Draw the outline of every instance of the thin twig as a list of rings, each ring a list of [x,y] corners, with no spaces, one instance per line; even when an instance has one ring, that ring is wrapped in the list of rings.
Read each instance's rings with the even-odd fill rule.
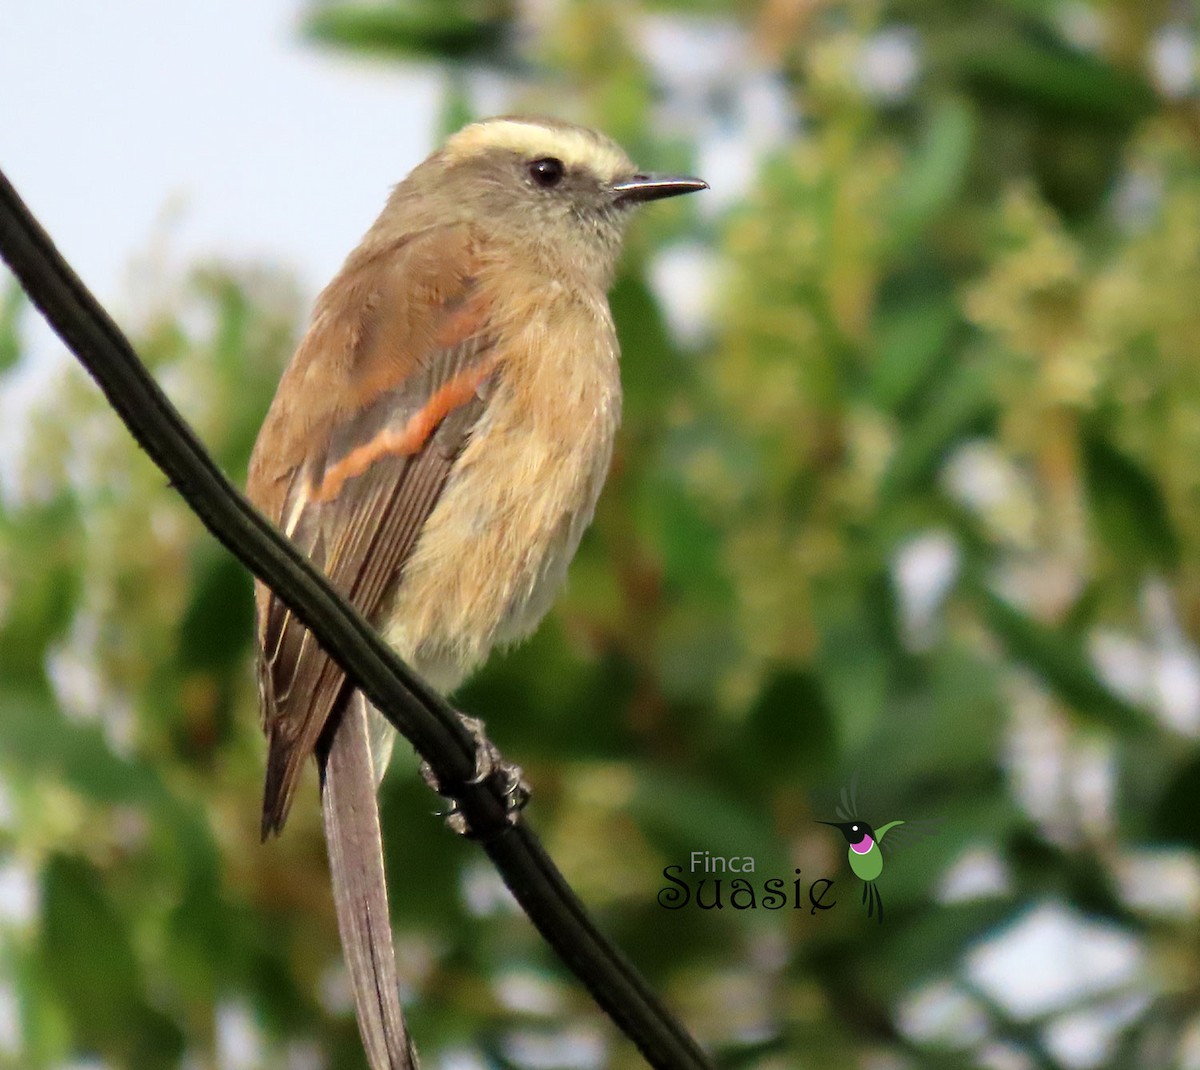
[[[232,487],[140,361],[129,342],[69,266],[0,171],[0,252],[32,301],[97,383],[140,445],[167,476],[211,533],[291,608],[362,691],[433,768],[444,793],[454,798],[506,883],[541,934],[653,1066],[678,1070],[712,1066],[692,1037],[675,1021],[626,958],[602,936],[525,821],[510,824],[499,785],[471,783],[475,770],[475,744],[444,699],[399,660],[380,638],[288,541]]]

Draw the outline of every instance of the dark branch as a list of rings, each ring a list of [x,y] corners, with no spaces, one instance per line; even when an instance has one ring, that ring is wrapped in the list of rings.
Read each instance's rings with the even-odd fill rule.
[[[522,821],[509,826],[505,802],[498,784],[471,784],[475,769],[475,744],[445,700],[400,661],[369,626],[275,528],[243,498],[218,469],[191,430],[142,365],[127,339],[67,264],[0,171],[0,252],[32,301],[95,380],[136,439],[214,536],[291,608],[351,678],[432,767],[444,793],[454,798],[506,883],[541,934],[653,1066],[681,1070],[711,1066],[701,1048],[669,1014],[630,963],[599,932],[532,832]]]

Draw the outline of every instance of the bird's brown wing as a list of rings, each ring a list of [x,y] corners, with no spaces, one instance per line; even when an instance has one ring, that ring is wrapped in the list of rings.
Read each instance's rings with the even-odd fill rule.
[[[320,299],[312,327],[293,360],[255,448],[248,491],[370,621],[381,611],[445,484],[454,463],[484,407],[493,370],[494,340],[489,333],[488,308],[477,282],[469,242],[461,234],[433,232],[408,241],[359,265],[349,265]],[[263,836],[279,831],[285,821],[304,760],[311,753],[344,691],[344,674],[282,602],[261,586],[258,593],[260,692],[269,747],[262,820]]]

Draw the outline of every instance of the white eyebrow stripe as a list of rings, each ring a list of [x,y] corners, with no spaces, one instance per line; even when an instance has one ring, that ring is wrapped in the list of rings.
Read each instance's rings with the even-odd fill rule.
[[[585,131],[569,128],[550,128],[533,121],[503,119],[485,121],[467,126],[449,139],[445,147],[446,155],[452,159],[460,159],[495,149],[506,149],[534,159],[545,155],[560,158],[568,168],[584,166],[606,180],[633,172],[633,165],[616,145],[602,141]]]

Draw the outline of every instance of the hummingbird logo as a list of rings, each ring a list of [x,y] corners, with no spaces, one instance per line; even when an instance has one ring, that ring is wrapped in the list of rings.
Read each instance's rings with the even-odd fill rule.
[[[882,898],[876,884],[884,869],[886,852],[890,854],[900,841],[933,834],[935,822],[894,820],[877,827],[858,817],[857,773],[848,788],[843,788],[840,803],[834,810],[840,821],[821,821],[817,822],[839,829],[849,845],[847,854],[851,870],[863,883],[862,902],[867,908],[868,917],[877,917],[878,923],[882,924],[884,912]]]

